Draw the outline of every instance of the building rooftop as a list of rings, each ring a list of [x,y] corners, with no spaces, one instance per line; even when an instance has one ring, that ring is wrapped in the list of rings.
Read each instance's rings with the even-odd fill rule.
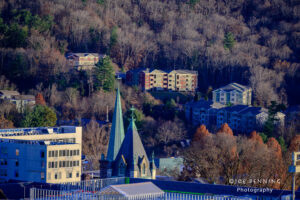
[[[19,100],[26,100],[35,101],[35,96],[33,95],[14,95],[12,99]]]
[[[4,129],[0,129],[0,138],[3,137],[17,136],[32,135],[54,134],[76,133],[76,126],[62,126],[58,127],[41,127],[23,128],[18,128]]]
[[[67,57],[71,56],[84,57],[90,55],[94,55],[92,56],[98,57],[101,55],[97,53],[70,53],[66,55]]]
[[[9,90],[0,90],[0,93],[5,96],[19,95],[21,94],[17,91]]]
[[[198,74],[198,72],[193,70],[179,69],[177,70],[170,70],[169,73],[186,74]]]
[[[148,195],[152,194],[156,195],[160,195],[164,194],[164,190],[163,192],[161,189],[151,182],[144,182],[142,183],[125,184],[117,185],[112,185],[108,186],[101,191],[100,193],[103,194],[115,194],[117,193],[123,196],[128,197],[135,197],[144,195]]]
[[[236,83],[231,83],[223,87],[217,89],[217,90],[221,90],[228,91],[236,90],[240,92],[244,92],[246,90],[250,89],[250,87],[246,86]]]
[[[0,138],[0,143],[10,143],[19,144],[36,145],[46,146],[51,145],[61,145],[74,144],[76,143],[66,142],[59,142],[49,141],[33,140],[24,140],[12,139],[8,139]]]
[[[225,107],[225,105],[209,100],[200,99],[199,101],[193,101],[186,104],[188,106],[196,107],[199,108],[203,108],[207,109],[212,108],[216,108],[216,109]]]

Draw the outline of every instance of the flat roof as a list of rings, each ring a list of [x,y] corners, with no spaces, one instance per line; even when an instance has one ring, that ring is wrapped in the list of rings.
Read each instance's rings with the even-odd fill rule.
[[[26,140],[10,139],[0,138],[0,143],[10,143],[19,144],[36,145],[46,146],[55,145],[63,145],[76,144],[78,143],[62,142],[47,141],[41,140]]]
[[[60,126],[58,127],[39,127],[21,128],[16,128],[4,129],[0,129],[0,137],[18,136],[33,135],[37,135],[56,134],[61,134],[72,133],[76,133],[76,127],[79,127],[77,126]]]

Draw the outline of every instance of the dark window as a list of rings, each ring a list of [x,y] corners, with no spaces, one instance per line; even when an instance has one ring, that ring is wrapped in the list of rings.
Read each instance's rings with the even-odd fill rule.
[[[45,156],[45,152],[43,151],[41,151],[41,158],[44,158]]]
[[[18,159],[15,163],[16,166],[19,166],[19,162]]]

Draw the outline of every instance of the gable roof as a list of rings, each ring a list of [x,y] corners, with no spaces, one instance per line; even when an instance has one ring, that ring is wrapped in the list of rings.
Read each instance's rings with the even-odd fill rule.
[[[119,161],[122,157],[123,156],[130,167],[131,170],[136,169],[137,169],[139,164],[141,160],[145,158],[147,163],[149,163],[149,161],[143,145],[142,143],[135,124],[133,117],[132,117],[124,139],[115,161]],[[148,170],[147,168],[148,173],[145,174],[150,174],[149,168]]]
[[[228,91],[237,90],[239,92],[243,92],[249,89],[250,89],[250,87],[239,84],[234,82],[235,83],[231,83],[223,87],[219,88],[213,91],[220,90]]]
[[[35,101],[35,96],[33,95],[17,95],[12,97],[14,98],[12,99],[19,100],[24,100]]]
[[[194,108],[202,108],[206,109],[213,108],[221,108],[225,107],[225,105],[220,103],[214,102],[210,100],[199,99],[201,100],[197,101],[193,101],[186,104],[188,106],[190,106]]]
[[[67,57],[73,56],[80,57],[92,56],[96,57],[100,57],[100,54],[96,53],[71,53],[66,55],[68,56]]]
[[[198,72],[193,70],[179,69],[177,70],[170,70],[169,73],[171,73],[174,74],[172,73],[179,74],[198,74]]]
[[[0,90],[0,93],[5,96],[19,95],[21,94],[17,91],[9,90]]]
[[[151,182],[145,182],[143,183],[126,184],[116,185],[111,185],[107,187],[103,188],[104,189],[100,191],[100,194],[108,194],[112,193],[116,194],[117,193],[123,196],[128,197],[134,197],[139,196],[150,195],[150,193],[152,198],[152,195],[163,195],[164,193],[163,191],[154,184]]]

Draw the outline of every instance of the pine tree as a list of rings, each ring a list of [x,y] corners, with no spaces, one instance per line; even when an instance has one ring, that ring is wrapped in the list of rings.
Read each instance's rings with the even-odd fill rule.
[[[115,75],[111,60],[109,56],[106,56],[106,57],[101,60],[100,60],[98,64],[96,64],[97,70],[96,68],[97,76],[96,74],[98,85],[99,87],[108,92],[113,90],[114,89],[115,79]]]
[[[225,34],[224,41],[224,48],[227,49],[231,50],[233,47],[236,41],[235,40],[234,35],[230,32],[229,32]]]

